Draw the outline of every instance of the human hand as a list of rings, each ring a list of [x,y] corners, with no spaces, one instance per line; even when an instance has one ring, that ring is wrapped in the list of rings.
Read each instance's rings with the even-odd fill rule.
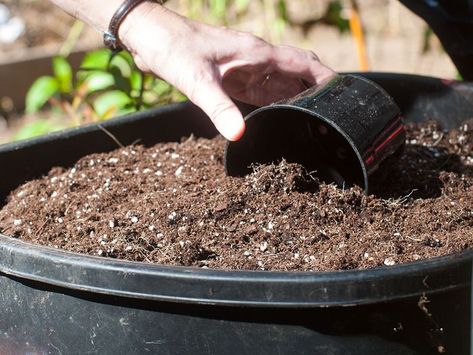
[[[229,140],[237,140],[243,135],[245,127],[242,115],[230,97],[251,104],[260,106],[293,96],[306,89],[308,85],[318,84],[336,73],[322,64],[313,52],[286,46],[274,46],[250,34],[208,25],[182,17],[156,4],[145,2],[129,15],[120,28],[119,36],[134,57],[136,63],[141,70],[152,72],[175,86],[208,115],[220,133]]]

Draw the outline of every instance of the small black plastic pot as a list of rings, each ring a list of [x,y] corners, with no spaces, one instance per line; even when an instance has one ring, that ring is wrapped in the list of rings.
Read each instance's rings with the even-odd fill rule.
[[[25,243],[7,236],[0,236],[0,354],[140,354],[145,353],[180,354],[433,354],[445,350],[450,354],[469,354],[471,347],[471,309],[472,251],[424,261],[375,269],[333,272],[261,272],[208,270],[137,263],[82,255]],[[57,133],[33,140],[0,147],[0,200],[4,200],[10,191],[27,180],[45,174],[52,166],[69,166],[85,154],[113,150],[117,145],[99,126],[91,126]],[[415,76],[372,74],[368,76],[385,88],[399,102],[408,122],[432,117],[450,126],[451,122],[447,118],[453,109],[463,117],[473,117],[472,102],[452,83],[447,85],[440,80]],[[102,126],[124,144],[131,144],[138,139],[147,146],[162,141],[176,141],[190,133],[209,138],[217,133],[200,110],[189,104],[170,106],[106,122]],[[466,91],[471,91],[471,84],[462,84]]]
[[[225,150],[225,166],[227,174],[234,176],[242,176],[250,172],[255,164],[277,163],[283,159],[291,163],[300,163],[310,172],[315,172],[319,178],[328,182],[334,182],[341,187],[356,185],[361,186],[368,194],[370,182],[376,171],[378,176],[387,165],[395,163],[402,150],[406,138],[404,125],[399,108],[387,92],[380,86],[364,77],[355,75],[336,75],[325,82],[310,88],[296,96],[255,110],[246,117],[246,132],[239,141],[228,143]]]

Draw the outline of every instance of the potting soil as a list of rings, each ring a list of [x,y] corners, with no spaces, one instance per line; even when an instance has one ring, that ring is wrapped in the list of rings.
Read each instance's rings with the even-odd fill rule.
[[[388,266],[462,251],[473,247],[473,121],[445,134],[432,122],[408,127],[407,145],[398,165],[390,168],[386,177],[374,187],[371,196],[365,196],[360,188],[341,189],[319,181],[316,172],[307,172],[303,167],[283,161],[277,165],[255,166],[253,173],[243,178],[226,177],[223,164],[224,139],[185,138],[181,143],[162,143],[150,148],[130,146],[107,153],[90,155],[81,159],[71,168],[54,168],[44,177],[24,184],[11,193],[6,204],[0,211],[0,232],[29,242],[91,255],[154,263],[212,268],[262,270],[336,270]]]

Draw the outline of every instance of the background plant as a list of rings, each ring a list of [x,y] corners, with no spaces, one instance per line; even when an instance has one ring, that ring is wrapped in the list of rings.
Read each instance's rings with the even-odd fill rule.
[[[113,54],[106,48],[86,53],[78,71],[74,75],[71,66],[65,57],[61,56],[55,57],[52,62],[53,75],[40,77],[34,81],[26,96],[25,109],[26,113],[36,113],[49,104],[53,112],[58,112],[65,118],[61,120],[38,120],[25,126],[18,133],[16,138],[27,138],[66,127],[76,126],[86,123],[102,121],[117,116],[173,102],[183,101],[185,97],[169,84],[149,74],[144,74],[137,69],[131,56],[125,52]]]

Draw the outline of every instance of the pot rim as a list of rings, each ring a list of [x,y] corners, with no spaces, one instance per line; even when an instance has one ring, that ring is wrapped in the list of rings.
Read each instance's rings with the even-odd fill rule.
[[[231,306],[270,307],[284,308],[349,306],[384,302],[441,292],[471,285],[473,250],[393,266],[359,270],[347,270],[323,272],[250,271],[209,269],[153,264],[86,255],[33,244],[0,234],[0,273],[17,278],[76,291],[154,301]]]

